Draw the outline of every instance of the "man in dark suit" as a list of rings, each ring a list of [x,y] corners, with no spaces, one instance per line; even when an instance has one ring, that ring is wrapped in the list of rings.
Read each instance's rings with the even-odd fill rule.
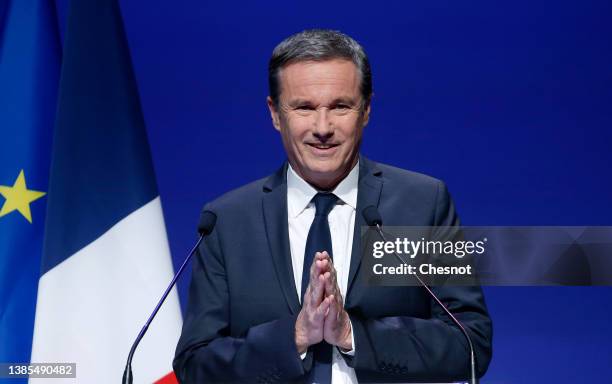
[[[275,174],[230,192],[204,207],[218,215],[216,227],[199,250],[194,266],[187,314],[173,365],[180,382],[313,382],[322,383],[451,381],[468,377],[469,353],[464,337],[421,287],[402,286],[386,287],[367,286],[357,277],[361,262],[359,232],[365,223],[361,213],[366,206],[376,206],[387,225],[416,226],[458,226],[453,203],[443,183],[430,177],[373,162],[358,154],[361,138],[369,117],[372,88],[370,67],[363,49],[351,38],[336,31],[310,30],[289,37],[276,47],[269,64],[270,96],[267,101],[275,128],[279,131],[289,160]],[[466,327],[474,343],[480,376],[485,372],[491,357],[491,325],[480,287],[434,287],[436,294]]]

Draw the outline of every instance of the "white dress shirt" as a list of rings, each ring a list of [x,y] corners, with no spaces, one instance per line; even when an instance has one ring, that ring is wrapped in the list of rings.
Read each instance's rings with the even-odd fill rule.
[[[328,220],[332,241],[333,264],[337,272],[337,280],[343,299],[346,295],[351,257],[357,200],[359,161],[351,171],[338,185],[332,192],[340,199],[328,215]],[[301,178],[289,165],[287,173],[287,193],[289,238],[293,271],[297,293],[301,302],[301,284],[306,243],[310,227],[314,219],[316,209],[312,200],[318,191]],[[337,348],[333,348],[332,365],[332,384],[347,384],[358,383],[354,369],[348,366]],[[355,347],[353,338],[353,349],[346,354],[354,355]]]

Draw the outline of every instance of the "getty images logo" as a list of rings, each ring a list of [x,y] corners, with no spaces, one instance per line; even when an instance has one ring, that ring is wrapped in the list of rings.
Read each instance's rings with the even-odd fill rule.
[[[426,240],[423,237],[419,240],[415,241],[405,238],[398,238],[394,241],[377,241],[373,242],[373,257],[379,259],[383,257],[387,254],[401,254],[406,255],[413,259],[419,254],[424,255],[452,255],[460,259],[467,255],[482,255],[485,251],[485,246],[487,238],[477,241],[442,241]]]

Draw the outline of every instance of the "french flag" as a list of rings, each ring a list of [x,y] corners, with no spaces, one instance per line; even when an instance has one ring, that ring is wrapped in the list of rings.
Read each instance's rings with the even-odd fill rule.
[[[60,79],[49,186],[41,274],[38,289],[31,362],[76,363],[76,381],[86,383],[111,383],[120,381],[131,344],[173,275],[173,270],[163,216],[133,70],[118,2],[114,0],[73,0],[68,17]],[[182,322],[176,288],[169,296],[139,347],[133,361],[135,383],[175,382],[171,365]]]

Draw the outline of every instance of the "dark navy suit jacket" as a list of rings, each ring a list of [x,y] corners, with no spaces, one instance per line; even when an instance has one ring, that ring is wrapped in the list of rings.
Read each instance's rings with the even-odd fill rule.
[[[294,326],[300,307],[292,270],[288,234],[286,164],[274,174],[226,194],[204,207],[218,214],[216,227],[197,252],[194,264],[187,311],[174,362],[174,370],[179,380],[185,383],[223,382],[299,382],[312,365],[312,352],[303,361],[297,352],[294,340]],[[355,356],[342,355],[354,369],[360,382],[408,382],[449,381],[467,377],[470,357],[465,338],[421,287],[406,286],[384,287],[365,286],[356,276],[360,266],[360,227],[365,224],[361,214],[362,209],[370,205],[377,206],[386,226],[450,226],[459,224],[451,199],[444,184],[430,177],[370,161],[362,156],[360,163],[356,220],[345,308],[352,322],[355,344]],[[465,325],[474,343],[480,375],[484,374],[491,358],[492,327],[480,287],[439,287],[434,289],[441,299]]]

